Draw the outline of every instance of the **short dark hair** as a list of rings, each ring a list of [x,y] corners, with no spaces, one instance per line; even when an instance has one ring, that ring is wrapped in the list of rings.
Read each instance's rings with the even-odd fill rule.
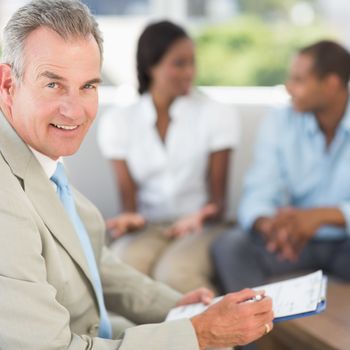
[[[160,61],[172,45],[178,40],[184,38],[190,38],[183,28],[169,21],[159,21],[161,22],[152,23],[147,26],[142,33],[138,41],[137,48],[137,74],[139,86],[138,90],[140,94],[147,92],[151,84],[150,69],[155,65],[160,62]]]
[[[344,47],[337,43],[333,41],[329,40],[323,40],[310,45],[305,47],[299,50],[299,54],[311,55],[314,60],[314,72],[321,78],[322,78],[330,74],[336,74],[341,80],[345,86],[348,84],[350,76],[350,54]]]

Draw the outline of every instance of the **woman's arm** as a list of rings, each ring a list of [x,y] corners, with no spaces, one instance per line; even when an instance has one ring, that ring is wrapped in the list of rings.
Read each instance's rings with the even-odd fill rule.
[[[229,148],[211,153],[209,158],[208,173],[209,201],[201,208],[196,212],[182,218],[177,221],[168,231],[168,235],[180,237],[193,233],[197,233],[202,231],[202,227],[205,221],[209,219],[218,219],[224,214],[227,177],[229,166],[231,151]]]
[[[209,203],[206,205],[214,205],[217,209],[217,213],[208,217],[204,217],[204,220],[208,218],[215,217],[219,218],[223,215],[225,207],[226,196],[227,188],[227,180],[229,168],[231,152],[231,149],[226,149],[211,153],[210,155],[208,171],[208,179]]]
[[[120,192],[121,198],[122,208],[124,212],[137,212],[136,194],[137,196],[137,187],[131,175],[125,160],[112,160],[112,165],[114,172],[118,188]]]
[[[121,200],[123,212],[115,217],[108,220],[107,223],[107,228],[110,230],[113,237],[118,237],[128,232],[129,231],[139,229],[143,227],[145,223],[143,216],[137,213],[137,203],[136,199],[137,191],[137,187],[129,171],[127,164],[125,160],[112,160],[112,164],[117,183],[121,196]]]

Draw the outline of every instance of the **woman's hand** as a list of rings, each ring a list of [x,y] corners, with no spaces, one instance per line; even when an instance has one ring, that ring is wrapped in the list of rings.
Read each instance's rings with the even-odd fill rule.
[[[184,217],[175,222],[175,224],[166,232],[168,236],[175,237],[182,237],[194,233],[199,235],[202,231],[205,220],[214,217],[218,214],[218,209],[217,205],[210,203],[203,207],[202,209],[195,213]]]
[[[117,238],[121,236],[130,231],[139,229],[143,228],[146,222],[143,216],[137,213],[130,212],[128,213],[123,213],[115,217],[110,219],[106,221],[107,229],[110,231],[113,238]]]
[[[202,303],[206,305],[210,304],[212,302],[214,295],[214,293],[210,290],[206,288],[199,288],[187,293],[177,302],[176,306],[180,306],[197,303]]]
[[[167,235],[173,237],[183,237],[190,234],[194,233],[198,234],[202,232],[203,221],[201,216],[200,213],[196,213],[187,216],[176,221],[174,225],[166,232]]]

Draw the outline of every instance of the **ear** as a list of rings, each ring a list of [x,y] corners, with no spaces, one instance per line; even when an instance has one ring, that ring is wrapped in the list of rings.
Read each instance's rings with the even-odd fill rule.
[[[9,108],[12,104],[13,95],[15,86],[14,77],[13,79],[11,67],[7,64],[0,64],[0,99],[1,97],[3,103]]]
[[[330,89],[330,91],[336,91],[340,88],[338,87],[343,87],[344,84],[343,83],[341,79],[337,74],[331,73],[324,78],[324,80],[326,83],[327,89]]]
[[[153,81],[154,80],[154,76],[157,75],[158,69],[159,71],[158,67],[158,64],[155,65],[149,68],[147,72],[150,79],[151,80]]]

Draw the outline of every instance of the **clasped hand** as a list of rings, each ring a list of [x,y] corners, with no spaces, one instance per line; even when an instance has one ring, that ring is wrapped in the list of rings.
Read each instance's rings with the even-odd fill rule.
[[[262,217],[257,220],[254,226],[254,229],[261,233],[266,241],[266,247],[268,251],[277,253],[279,258],[282,260],[296,261],[305,245],[315,234],[321,225],[322,218],[318,209],[300,209],[289,207],[278,210],[280,211],[273,217]]]

